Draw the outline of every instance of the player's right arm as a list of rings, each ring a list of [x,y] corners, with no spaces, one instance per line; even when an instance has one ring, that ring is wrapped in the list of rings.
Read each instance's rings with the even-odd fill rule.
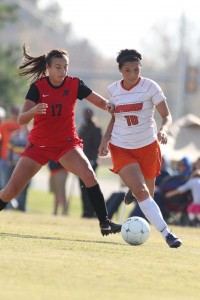
[[[113,115],[109,123],[106,131],[103,137],[102,138],[101,143],[98,150],[99,151],[99,155],[101,156],[105,156],[107,155],[109,150],[108,151],[108,146],[111,136],[111,134],[113,129],[114,123],[115,120],[114,115]]]
[[[25,102],[21,112],[18,118],[18,121],[20,125],[26,124],[33,119],[34,115],[39,114],[46,114],[46,109],[47,111],[48,105],[45,103],[39,103],[40,95],[39,91],[37,86],[33,83],[30,87],[27,93]]]
[[[48,104],[46,103],[39,103],[37,104],[30,100],[26,99],[26,100],[21,113],[20,114],[18,118],[18,121],[20,125],[26,124],[33,119],[34,115],[39,114],[46,114],[46,111],[48,107]]]

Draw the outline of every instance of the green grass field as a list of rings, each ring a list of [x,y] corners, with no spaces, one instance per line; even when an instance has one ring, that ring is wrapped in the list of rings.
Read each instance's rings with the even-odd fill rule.
[[[167,299],[172,300],[199,300],[199,273],[200,251],[200,228],[195,229],[184,227],[172,227],[173,231],[183,239],[184,243],[180,249],[170,249],[159,234],[153,228],[149,240],[142,246],[130,246],[123,241],[120,234],[104,237],[100,235],[97,220],[86,220],[80,218],[80,205],[78,199],[72,199],[68,217],[52,216],[52,195],[31,189],[29,194],[28,213],[9,211],[2,211],[0,219],[0,234],[1,238],[0,247],[0,300],[7,300],[58,300],[81,300],[100,299],[107,300],[136,299],[163,300]]]

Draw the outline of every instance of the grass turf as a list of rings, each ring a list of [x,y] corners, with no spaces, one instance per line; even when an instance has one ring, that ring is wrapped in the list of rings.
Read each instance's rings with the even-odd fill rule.
[[[76,300],[88,300],[92,299],[99,300],[143,299],[154,300],[160,299],[193,300],[199,299],[199,275],[200,247],[199,228],[173,227],[173,231],[183,239],[184,243],[180,249],[170,249],[160,235],[152,228],[151,238],[142,246],[130,246],[123,241],[120,234],[104,237],[100,235],[97,220],[85,220],[72,213],[67,217],[53,216],[48,213],[34,212],[23,213],[12,211],[2,211],[0,219],[0,266],[1,270],[0,275],[0,299],[5,300],[38,300],[52,300],[56,299],[63,300],[69,299]]]

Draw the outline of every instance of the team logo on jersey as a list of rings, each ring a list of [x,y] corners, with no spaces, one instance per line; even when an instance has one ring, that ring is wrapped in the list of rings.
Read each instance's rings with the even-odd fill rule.
[[[63,95],[64,96],[68,96],[69,94],[69,90],[64,90]]]
[[[115,113],[129,112],[134,111],[138,111],[142,110],[143,106],[143,103],[130,103],[132,104],[127,104],[119,105],[115,107]]]

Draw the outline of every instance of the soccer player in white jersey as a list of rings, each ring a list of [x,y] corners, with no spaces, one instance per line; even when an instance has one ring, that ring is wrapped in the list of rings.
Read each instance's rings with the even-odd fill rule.
[[[161,88],[155,81],[141,76],[141,71],[142,67],[141,63],[142,57],[140,53],[133,49],[126,49],[120,51],[116,59],[122,79],[112,84],[108,87],[109,98],[110,102],[113,106],[113,116],[103,137],[99,149],[99,154],[103,156],[107,155],[109,149],[111,154],[113,166],[112,171],[120,176],[123,181],[135,196],[142,211],[151,224],[160,232],[166,241],[170,248],[176,248],[182,245],[182,241],[178,237],[171,233],[165,221],[157,204],[153,199],[155,183],[155,178],[159,175],[161,166],[161,154],[159,144],[167,144],[167,131],[172,121],[171,115],[166,100],[166,98]],[[154,117],[154,112],[156,108],[162,120],[160,128],[158,131]]]

